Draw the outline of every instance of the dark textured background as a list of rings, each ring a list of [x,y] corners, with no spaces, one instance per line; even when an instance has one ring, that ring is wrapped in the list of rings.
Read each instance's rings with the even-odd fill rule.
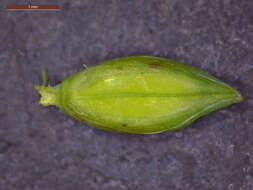
[[[6,12],[3,7],[8,3],[26,3],[21,1],[1,0],[0,7],[0,190],[151,190],[253,190],[253,42],[253,2],[248,0],[109,0],[35,1],[41,3],[59,3],[62,8],[61,12]],[[245,99],[243,103],[233,105],[205,116],[181,131],[150,135],[133,135],[112,133],[99,130],[79,122],[67,116],[55,107],[43,107],[37,104],[39,96],[31,85],[41,83],[40,71],[42,63],[48,67],[49,80],[54,86],[67,76],[83,68],[82,64],[91,65],[108,59],[131,55],[148,55],[165,57],[193,65],[221,79],[241,91]]]

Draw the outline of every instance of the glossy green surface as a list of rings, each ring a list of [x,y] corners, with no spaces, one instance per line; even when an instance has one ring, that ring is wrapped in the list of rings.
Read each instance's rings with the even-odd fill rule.
[[[66,113],[79,120],[85,121],[90,124],[105,130],[132,133],[141,133],[146,134],[178,129],[188,125],[198,118],[210,112],[231,104],[242,101],[242,97],[239,92],[215,78],[191,66],[160,58],[138,56],[140,57],[128,57],[111,60],[88,68],[74,74],[67,78],[60,84],[55,87],[35,86],[42,96],[40,103],[43,105],[55,105],[59,107]]]

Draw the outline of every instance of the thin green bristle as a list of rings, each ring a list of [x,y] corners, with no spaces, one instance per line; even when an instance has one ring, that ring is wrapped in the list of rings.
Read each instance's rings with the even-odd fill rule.
[[[47,70],[45,65],[43,65],[41,73],[42,73],[42,86],[46,87],[47,85]]]

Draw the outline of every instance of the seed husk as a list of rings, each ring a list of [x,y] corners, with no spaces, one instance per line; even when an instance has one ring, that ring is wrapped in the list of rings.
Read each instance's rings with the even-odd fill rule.
[[[54,105],[60,108],[67,114],[78,120],[85,122],[91,125],[108,131],[141,134],[149,134],[175,130],[183,128],[202,116],[211,112],[229,105],[243,101],[241,94],[236,90],[218,79],[192,66],[163,58],[143,56],[135,56],[131,57],[126,57],[110,60],[82,70],[66,78],[59,84],[53,87],[47,84],[46,69],[42,70],[43,86],[34,85],[35,89],[40,93],[41,97],[39,104],[45,106]]]

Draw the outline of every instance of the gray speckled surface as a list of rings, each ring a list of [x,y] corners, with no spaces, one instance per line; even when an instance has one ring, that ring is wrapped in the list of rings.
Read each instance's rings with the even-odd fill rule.
[[[115,0],[35,1],[42,3],[46,2],[59,3],[62,9],[60,12],[8,12],[3,9],[6,4],[21,1],[2,0],[0,6],[0,155],[0,190],[94,190],[147,190],[151,189],[168,190],[253,190],[253,45],[253,2],[244,0],[214,0],[210,1],[202,0]],[[92,65],[108,59],[132,55],[149,55],[165,57],[193,65],[219,78],[241,91],[245,99],[243,103],[233,105],[203,117],[188,127],[180,131],[151,135],[131,135],[111,133],[99,130],[79,122],[67,116],[55,107],[43,107],[37,104],[39,96],[32,87],[32,84],[41,84],[40,73],[41,65],[45,64],[48,69],[49,79],[52,85],[57,84],[67,76],[81,69],[83,64]]]

